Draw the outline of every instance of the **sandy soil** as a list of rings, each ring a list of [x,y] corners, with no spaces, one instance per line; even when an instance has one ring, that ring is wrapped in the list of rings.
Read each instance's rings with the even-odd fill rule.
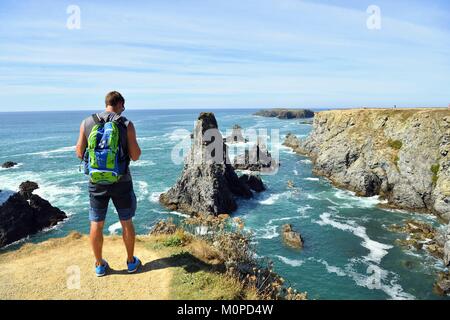
[[[54,239],[38,244],[26,244],[20,250],[0,254],[0,299],[146,299],[168,299],[172,270],[154,261],[161,258],[157,252],[152,251],[145,247],[141,237],[136,244],[136,254],[144,264],[137,274],[130,274],[126,273],[125,250],[121,238],[117,237],[105,237],[104,248],[104,256],[112,269],[105,277],[97,278],[94,272],[92,254],[87,237],[75,233],[70,236],[62,239]]]

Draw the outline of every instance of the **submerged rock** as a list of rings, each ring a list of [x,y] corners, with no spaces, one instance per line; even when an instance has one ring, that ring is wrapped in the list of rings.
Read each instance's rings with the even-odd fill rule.
[[[299,233],[293,230],[292,225],[288,224],[286,224],[282,226],[282,233],[283,239],[287,245],[288,245],[294,248],[302,248],[304,243],[303,239]]]
[[[219,131],[216,119],[213,113],[208,113],[202,112],[195,125],[192,143],[191,152],[186,158],[184,167],[181,176],[174,186],[159,197],[160,203],[172,210],[180,211],[191,215],[196,214],[203,213],[215,215],[231,213],[237,209],[236,197],[248,199],[253,196],[252,192],[247,184],[240,180],[231,165],[228,157],[227,148],[223,142],[223,138]]]
[[[17,165],[18,165],[18,163],[10,161],[6,161],[8,162],[3,163],[1,167],[4,168],[11,168]]]
[[[33,194],[27,189],[26,193],[21,192],[13,193],[0,207],[0,247],[4,246],[11,243],[38,232],[45,228],[52,227],[67,217],[65,213],[52,205],[47,201],[38,196]]]

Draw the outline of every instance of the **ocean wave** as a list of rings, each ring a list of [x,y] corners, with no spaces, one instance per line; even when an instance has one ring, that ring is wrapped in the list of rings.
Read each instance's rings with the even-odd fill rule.
[[[310,164],[313,162],[309,159],[304,159],[297,161],[300,163],[306,164]]]
[[[307,204],[308,205],[305,205],[301,207],[297,208],[297,212],[301,214],[304,217],[309,217],[306,214],[307,211],[313,209],[313,207]]]
[[[122,229],[122,226],[120,222],[117,222],[113,224],[108,227],[108,231],[109,231],[111,235],[116,235],[118,230]]]
[[[298,173],[298,172],[295,168],[293,171],[294,175],[296,175],[297,177]]]
[[[138,193],[137,200],[137,201],[141,201],[145,199],[147,196],[149,192],[148,189],[148,183],[145,181],[137,181],[137,186],[138,190],[137,195]]]
[[[311,177],[306,177],[308,178],[304,178],[303,180],[312,181],[319,181],[320,179],[319,178]]]
[[[44,151],[30,153],[24,154],[27,155],[39,155],[46,158],[50,157],[53,155],[62,153],[75,152],[75,146],[66,146],[68,147],[63,147],[55,149]]]
[[[345,190],[336,190],[335,194],[334,192],[334,197],[341,200],[345,200],[346,202],[350,202],[355,205],[359,207],[365,208],[369,208],[374,207],[381,203],[385,203],[385,201],[380,201],[379,196],[367,197],[360,197],[356,196],[353,192]]]
[[[352,233],[363,240],[361,245],[368,250],[369,250],[369,254],[364,258],[368,261],[372,261],[376,263],[380,263],[383,257],[388,254],[388,250],[392,248],[392,246],[375,241],[369,238],[366,231],[365,227],[359,225],[355,225],[354,221],[351,220],[352,224],[347,223],[339,222],[335,220],[331,219],[331,214],[327,212],[320,215],[320,221],[315,221],[321,226],[328,225],[343,231],[347,231]]]
[[[290,192],[283,192],[285,193],[271,194],[270,196],[263,200],[260,200],[259,203],[263,205],[272,205],[274,204],[282,198],[286,198],[290,197]]]
[[[150,160],[139,160],[135,162],[135,161],[130,162],[130,167],[143,167],[156,165],[156,163]]]
[[[391,298],[389,299],[400,300],[411,300],[416,298],[414,296],[404,291],[404,290],[398,282],[398,275],[394,273],[383,269],[377,265],[363,261],[366,269],[366,274],[357,273],[354,269],[354,264],[359,262],[358,259],[354,259],[343,268],[337,266],[331,265],[326,261],[322,259],[309,258],[308,260],[312,260],[324,265],[328,273],[335,274],[340,277],[349,277],[354,281],[356,285],[372,290],[381,290]]]
[[[153,192],[150,194],[149,201],[153,203],[159,203],[159,198],[161,194],[166,192],[171,188],[168,188],[162,191]]]
[[[299,260],[287,258],[279,255],[275,255],[279,260],[285,264],[289,265],[293,267],[297,267],[301,266],[304,262],[303,260]]]
[[[266,225],[266,227],[259,229],[254,230],[256,239],[271,239],[275,238],[279,236],[279,234],[277,231],[278,226],[270,225]]]

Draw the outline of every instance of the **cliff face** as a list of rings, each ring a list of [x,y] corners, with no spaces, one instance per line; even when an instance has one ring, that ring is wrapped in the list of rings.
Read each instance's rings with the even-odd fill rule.
[[[450,110],[442,109],[356,109],[352,110],[335,110],[316,113],[312,132],[309,137],[300,141],[290,134],[284,143],[298,152],[309,156],[313,159],[315,173],[327,177],[338,186],[355,191],[358,195],[365,196],[381,195],[387,199],[390,205],[400,208],[435,212],[446,219],[450,219]]]

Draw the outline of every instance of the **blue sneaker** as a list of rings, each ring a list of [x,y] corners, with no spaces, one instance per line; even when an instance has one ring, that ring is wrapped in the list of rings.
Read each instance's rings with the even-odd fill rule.
[[[103,264],[98,266],[95,266],[95,272],[97,277],[101,277],[105,275],[109,267],[108,263],[104,260],[103,259]]]
[[[129,273],[133,273],[137,271],[141,263],[141,262],[138,258],[134,256],[134,261],[132,262],[127,262],[128,272]]]

